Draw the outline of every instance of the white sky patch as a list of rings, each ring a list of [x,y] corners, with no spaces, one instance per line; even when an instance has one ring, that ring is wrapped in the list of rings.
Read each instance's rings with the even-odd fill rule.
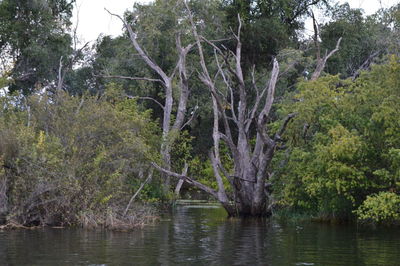
[[[115,36],[122,34],[122,23],[116,18],[109,15],[104,9],[105,8],[116,14],[123,15],[124,11],[132,8],[135,2],[142,3],[148,3],[152,0],[76,0],[76,7],[74,11],[74,16],[72,20],[75,26],[79,13],[79,21],[77,33],[82,43],[90,41],[95,41],[100,34]],[[400,0],[339,0],[340,3],[348,2],[352,8],[362,8],[365,12],[366,16],[372,14],[381,8],[387,8],[399,3]],[[311,24],[307,22],[307,28],[312,29]],[[319,23],[324,22],[322,18],[320,18]]]
[[[340,4],[349,3],[350,7],[353,8],[361,9],[364,11],[364,15],[370,15],[376,13],[380,9],[385,8],[389,8],[399,3],[400,0],[339,0],[338,3]],[[314,32],[311,18],[310,20],[309,18],[305,23],[304,37],[308,37],[313,36]],[[327,22],[331,19],[329,17],[325,17],[321,14],[316,13],[317,23],[322,24]]]
[[[72,20],[74,29],[78,21],[77,35],[82,44],[86,42],[91,42],[96,40],[100,34],[116,36],[121,35],[123,26],[121,22],[118,18],[112,16],[105,11],[105,8],[111,12],[122,16],[125,11],[133,8],[134,3],[146,3],[151,2],[148,0],[77,0],[75,8],[73,12],[73,16]]]

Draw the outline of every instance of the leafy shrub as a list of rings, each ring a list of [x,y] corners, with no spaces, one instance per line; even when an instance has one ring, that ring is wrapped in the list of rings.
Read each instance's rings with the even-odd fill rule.
[[[106,224],[104,213],[114,211],[113,217],[120,219],[124,218],[122,214],[130,197],[139,186],[150,167],[148,163],[148,158],[154,156],[153,149],[157,144],[157,138],[155,133],[156,125],[151,121],[149,113],[139,111],[135,102],[119,95],[115,89],[109,89],[101,98],[89,96],[74,97],[61,92],[51,98],[44,95],[33,95],[27,98],[5,96],[0,98],[0,182],[0,216],[5,216],[6,222],[28,225],[65,224],[87,224],[87,221],[92,221],[96,224]],[[90,213],[91,220],[81,213]],[[125,217],[135,217],[133,213]]]
[[[357,215],[358,219],[364,222],[381,223],[389,224],[396,223],[400,222],[400,196],[392,192],[380,192],[379,194],[369,195],[366,199],[359,207],[355,212]]]
[[[400,60],[396,57],[390,57],[386,64],[374,65],[369,72],[364,72],[354,81],[341,79],[337,76],[324,76],[315,81],[300,82],[297,86],[296,100],[281,104],[281,109],[288,113],[297,113],[296,118],[288,126],[286,138],[291,156],[286,156],[285,150],[276,158],[282,157],[275,163],[279,170],[274,178],[274,192],[280,204],[295,209],[301,209],[307,213],[334,219],[352,219],[359,206],[365,206],[357,211],[368,216],[361,216],[367,220],[369,213],[367,207],[375,210],[370,204],[375,200],[377,205],[380,197],[375,196],[370,200],[364,201],[367,197],[382,191],[400,191],[400,131],[398,102],[400,101],[399,87],[400,81]],[[373,219],[374,223],[381,219],[391,218],[389,214],[379,213]],[[388,210],[382,204],[382,210]],[[283,162],[284,167],[279,166]]]

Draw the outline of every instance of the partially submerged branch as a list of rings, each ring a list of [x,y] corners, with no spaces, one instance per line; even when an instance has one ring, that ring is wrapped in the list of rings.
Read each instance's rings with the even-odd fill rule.
[[[152,165],[158,170],[170,176],[177,178],[182,179],[186,182],[193,185],[198,188],[211,195],[218,199],[218,196],[216,191],[209,187],[197,181],[192,178],[188,177],[187,175],[181,174],[176,173],[161,167],[155,163],[153,161]]]

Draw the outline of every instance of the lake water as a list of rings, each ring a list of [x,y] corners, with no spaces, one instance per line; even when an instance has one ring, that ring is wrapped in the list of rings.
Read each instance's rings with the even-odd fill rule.
[[[285,225],[274,222],[248,220],[244,221],[232,219],[227,220],[223,209],[211,206],[181,206],[176,208],[172,216],[166,216],[159,223],[131,232],[114,232],[98,230],[64,229],[47,229],[0,232],[0,265],[279,265],[338,265],[342,266],[355,265],[400,265],[400,229],[368,229],[345,225],[339,226],[311,223],[292,225]]]

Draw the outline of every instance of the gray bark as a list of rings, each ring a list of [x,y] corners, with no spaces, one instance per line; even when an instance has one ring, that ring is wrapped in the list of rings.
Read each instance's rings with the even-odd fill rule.
[[[254,108],[249,108],[247,95],[250,89],[245,85],[241,63],[241,50],[242,46],[240,38],[241,24],[240,16],[238,17],[239,23],[238,31],[235,37],[237,43],[235,53],[231,53],[234,60],[234,66],[230,66],[230,60],[219,48],[199,35],[188,7],[192,28],[200,57],[201,72],[200,77],[203,83],[209,88],[213,103],[214,122],[213,129],[214,148],[210,155],[215,177],[218,185],[218,190],[215,196],[232,216],[264,216],[268,214],[267,206],[268,196],[265,192],[265,183],[268,176],[268,168],[273,157],[279,136],[268,136],[267,122],[273,105],[275,89],[279,74],[279,65],[276,58],[273,63],[273,68],[269,81],[258,96]],[[204,40],[214,48],[216,55],[216,60],[219,76],[229,90],[231,96],[235,90],[239,96],[239,101],[235,104],[232,96],[230,100],[233,119],[228,123],[228,112],[222,103],[230,102],[223,95],[222,90],[216,87],[217,81],[211,78],[204,56],[202,40]],[[221,140],[225,142],[229,148],[234,163],[233,176],[224,169],[220,159],[219,148]],[[229,180],[234,192],[233,198],[229,198],[224,187],[221,173]],[[256,144],[250,146],[250,127],[257,127]],[[283,134],[288,123],[284,123],[282,130],[278,133]],[[231,133],[234,129],[237,133],[236,141]],[[221,56],[226,63],[222,65],[218,60]],[[261,109],[261,103],[264,103]],[[289,120],[294,116],[290,116]]]
[[[289,114],[282,122],[281,128],[273,135],[268,128],[268,122],[274,101],[275,90],[280,71],[279,62],[274,58],[273,67],[267,84],[259,91],[254,78],[251,86],[245,83],[241,63],[241,53],[242,45],[240,37],[241,31],[241,20],[238,15],[239,26],[237,32],[234,36],[236,40],[236,48],[234,52],[224,48],[220,48],[212,42],[199,35],[196,24],[187,2],[184,2],[187,9],[199,56],[201,70],[199,74],[200,79],[209,90],[212,101],[213,115],[213,148],[210,155],[213,170],[218,189],[215,190],[203,184],[184,174],[179,174],[155,164],[152,165],[160,171],[190,184],[202,190],[216,198],[225,208],[230,216],[269,216],[270,196],[266,186],[270,184],[271,162],[277,149],[288,124],[297,114]],[[325,67],[327,60],[339,49],[341,38],[337,42],[335,49],[321,57],[318,36],[317,26],[314,19],[317,53],[317,66],[312,76],[313,81],[319,77]],[[215,61],[217,68],[217,72],[212,74],[207,66],[202,43],[206,43],[214,49]],[[225,142],[229,150],[234,166],[229,170],[225,169],[221,161],[219,148],[221,141]],[[257,96],[253,106],[248,100],[247,95],[253,88]],[[228,180],[234,194],[229,196],[223,182],[225,177]],[[256,129],[255,143],[250,143],[252,136],[251,129]],[[217,86],[224,84],[225,89]],[[239,95],[237,100],[233,95]],[[237,133],[234,138],[233,131]],[[230,108],[224,108],[228,104]]]
[[[137,34],[132,28],[130,24],[121,17],[111,13],[107,10],[110,14],[119,18],[123,23],[128,32],[132,44],[142,60],[146,63],[148,67],[158,74],[159,79],[154,79],[130,77],[128,79],[138,79],[157,82],[161,82],[164,88],[165,100],[163,104],[161,104],[163,110],[162,129],[162,143],[160,148],[160,152],[163,160],[164,168],[167,170],[171,170],[171,152],[172,146],[179,132],[185,124],[186,119],[187,104],[190,93],[190,90],[188,82],[188,75],[186,65],[186,56],[193,46],[191,43],[185,47],[182,46],[181,40],[179,35],[177,35],[176,42],[176,46],[178,54],[177,64],[173,73],[168,75],[143,49],[137,40]],[[178,72],[179,84],[177,91],[179,98],[176,112],[173,114],[174,101],[173,94],[174,89],[172,83],[173,79],[175,78],[176,72]],[[164,190],[165,192],[169,191],[170,185],[170,175],[165,172],[165,185]],[[173,123],[172,121],[172,116],[176,117]],[[117,77],[126,78],[128,77],[114,76],[109,77]]]
[[[7,213],[8,209],[8,205],[7,188],[7,179],[5,175],[4,176],[0,176],[0,220],[1,220],[3,215]],[[2,166],[0,166],[0,167],[4,167]]]
[[[313,13],[311,13],[312,19],[313,19],[314,37],[314,42],[316,49],[316,55],[317,59],[316,60],[317,62],[316,67],[311,77],[312,82],[313,81],[319,78],[326,65],[327,60],[336,53],[339,49],[342,38],[340,37],[337,42],[335,48],[328,53],[328,51],[326,51],[324,56],[322,58],[321,55],[321,51],[319,37],[320,37],[319,28],[317,22]]]
[[[175,194],[178,198],[179,197],[181,188],[184,182],[184,179],[179,179],[177,184],[175,188]],[[187,174],[188,169],[188,165],[185,161],[185,163],[184,167],[182,171],[182,175],[186,176]]]

